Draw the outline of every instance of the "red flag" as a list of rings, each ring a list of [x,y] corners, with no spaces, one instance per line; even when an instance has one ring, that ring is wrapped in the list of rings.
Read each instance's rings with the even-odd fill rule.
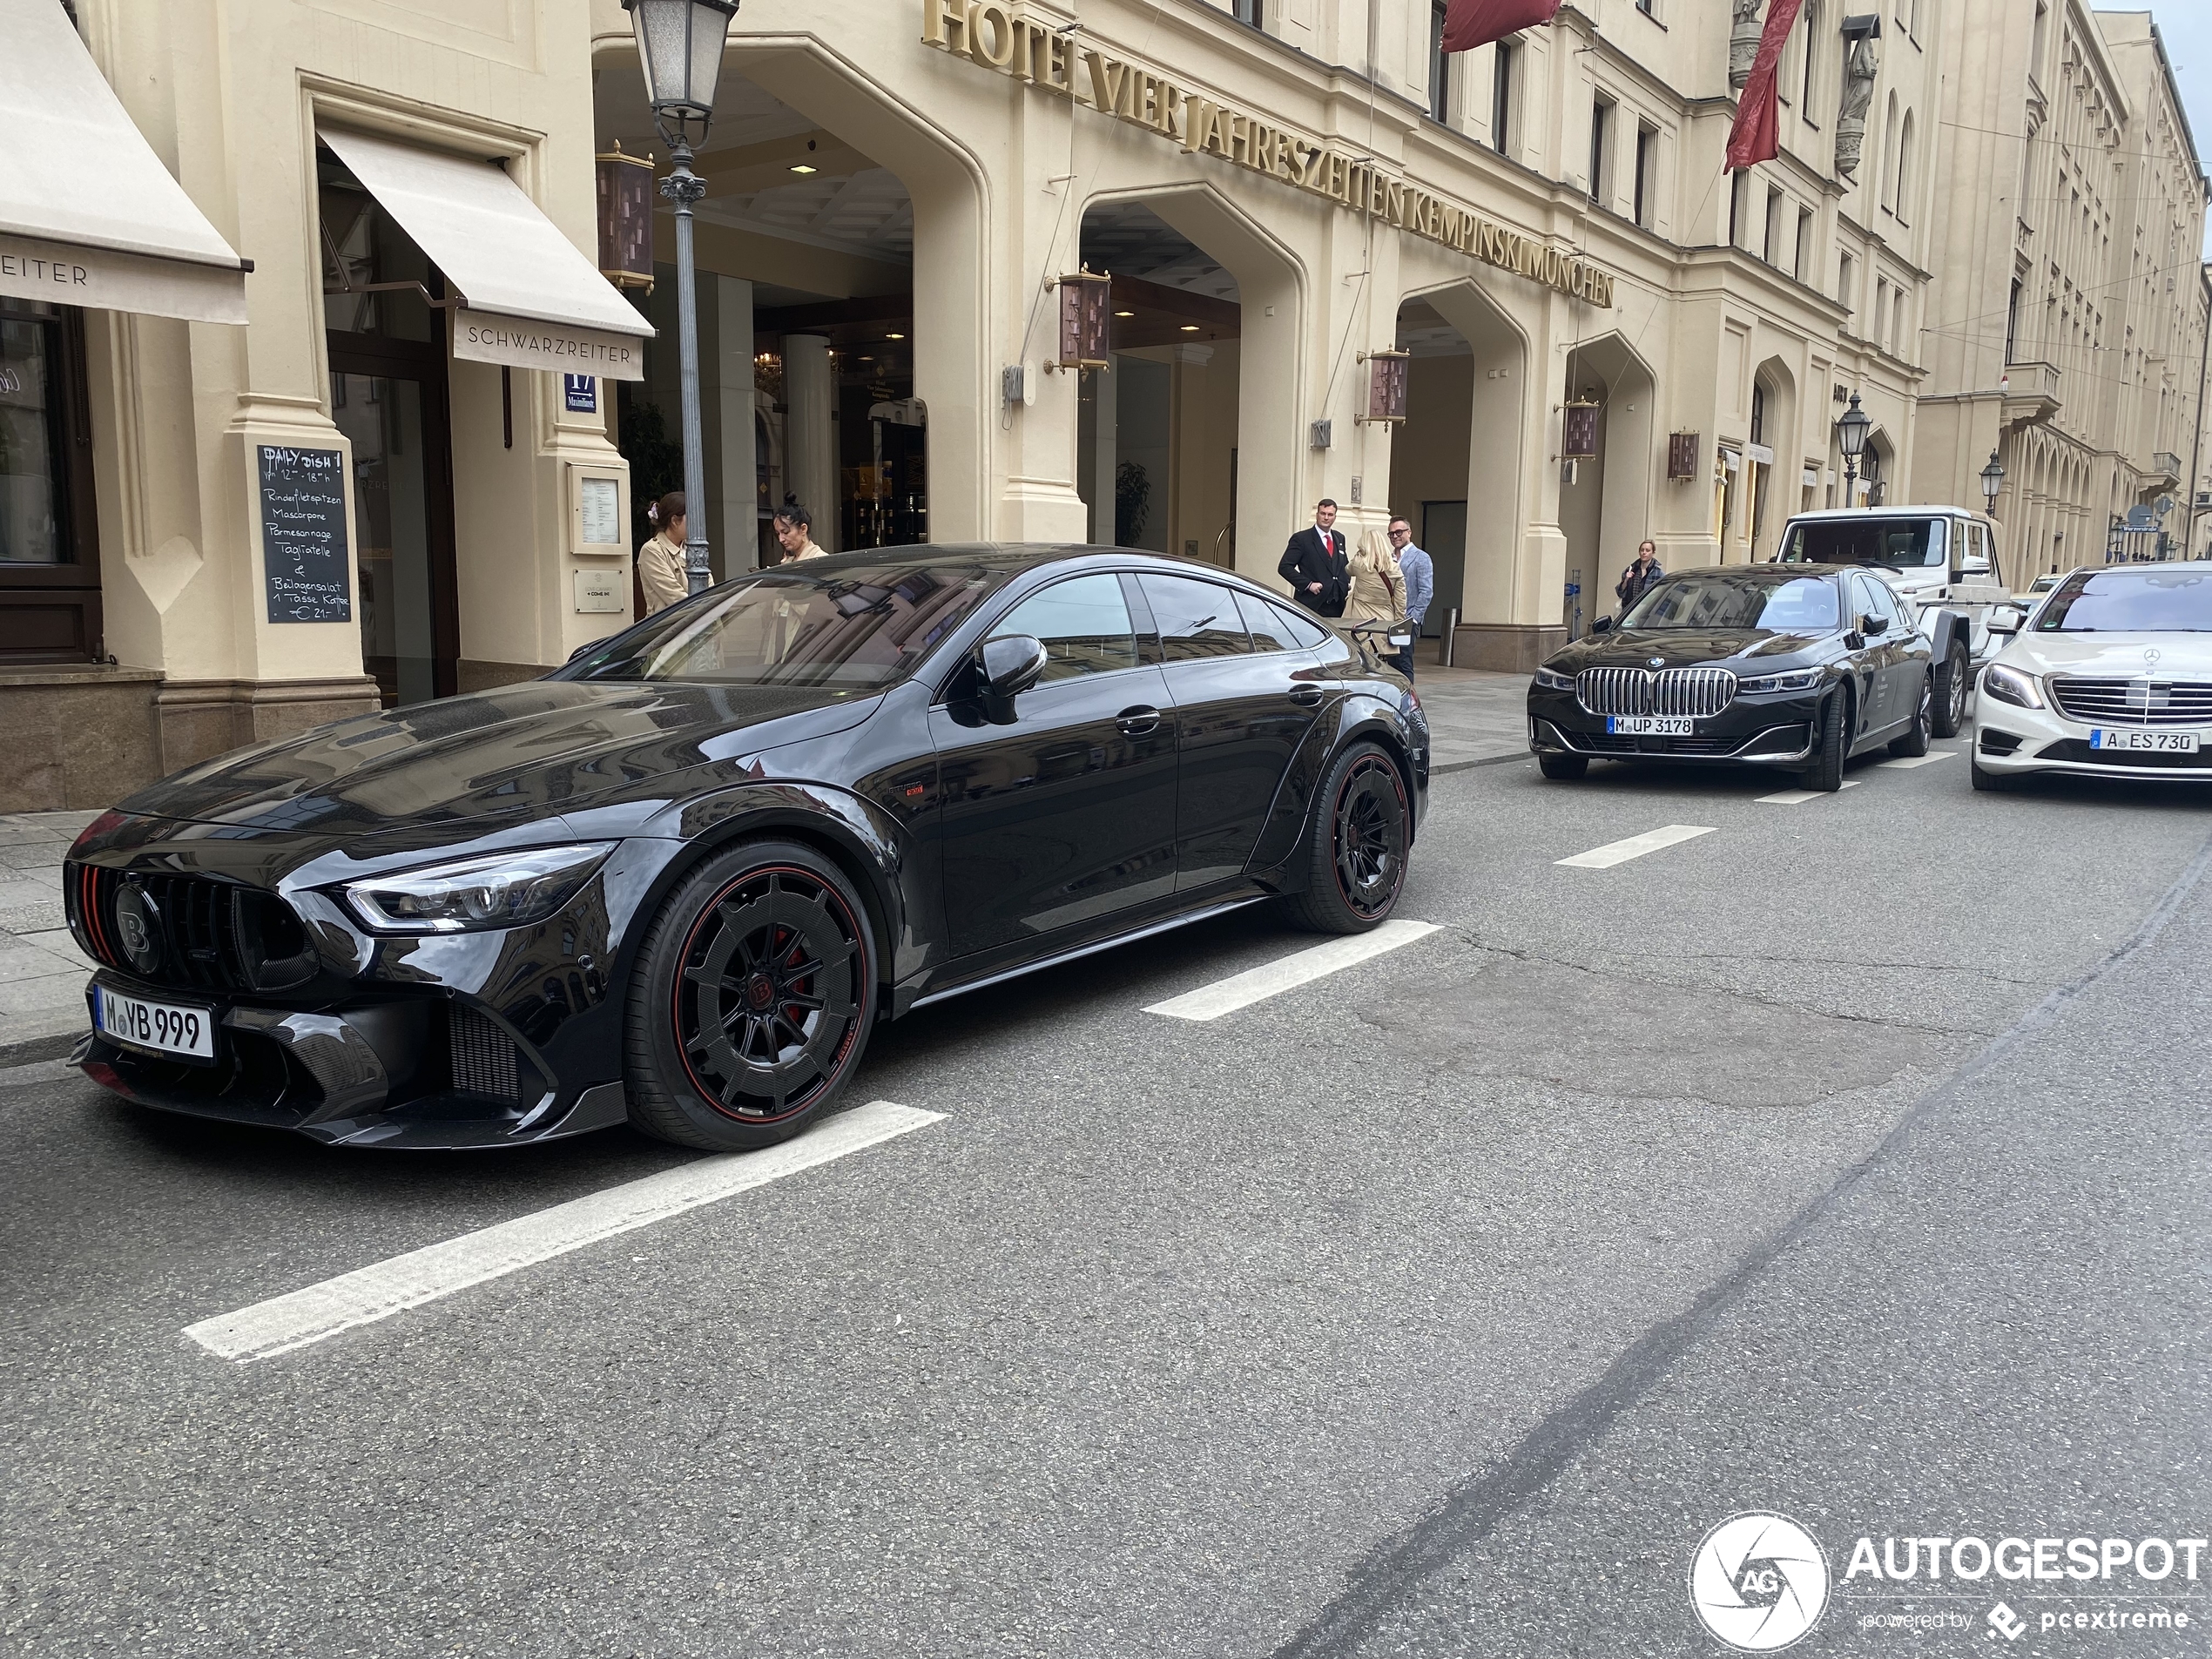
[[[1743,91],[1725,153],[1724,171],[1742,171],[1758,162],[1773,158],[1778,152],[1778,123],[1777,74],[1777,64],[1801,7],[1802,0],[1771,0],[1751,71]]]
[[[1448,0],[1441,47],[1447,54],[1471,51],[1521,30],[1552,21],[1561,0]]]

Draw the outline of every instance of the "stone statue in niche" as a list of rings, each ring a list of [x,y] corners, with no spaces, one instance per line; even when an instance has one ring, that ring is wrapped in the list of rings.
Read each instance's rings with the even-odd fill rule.
[[[1846,57],[1844,84],[1836,128],[1835,169],[1839,177],[1849,179],[1854,176],[1862,155],[1867,113],[1871,104],[1879,61],[1874,34],[1868,32],[1858,35]]]
[[[1763,0],[1733,0],[1733,21],[1730,40],[1730,85],[1739,91],[1747,82],[1757,54],[1762,28],[1758,15]]]

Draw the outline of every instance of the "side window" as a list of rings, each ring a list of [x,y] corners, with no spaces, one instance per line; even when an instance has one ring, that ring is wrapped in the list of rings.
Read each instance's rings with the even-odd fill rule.
[[[1288,619],[1283,610],[1265,600],[1240,591],[1235,594],[1239,613],[1251,636],[1252,651],[1261,653],[1287,651],[1303,648],[1286,624]]]
[[[1039,639],[1046,648],[1049,658],[1040,683],[1137,666],[1137,640],[1118,577],[1109,573],[1078,577],[1056,583],[1020,603],[993,628],[993,637],[1028,634]]]
[[[1269,608],[1278,625],[1299,649],[1312,649],[1335,637],[1333,631],[1306,615],[1286,605],[1270,602]]]
[[[1246,653],[1252,648],[1232,590],[1210,583],[1189,578],[1146,572],[1138,580],[1156,622],[1167,663]]]

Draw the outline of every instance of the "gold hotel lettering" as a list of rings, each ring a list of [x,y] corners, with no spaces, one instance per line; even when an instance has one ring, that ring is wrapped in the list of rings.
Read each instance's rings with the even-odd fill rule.
[[[1580,257],[1534,241],[1467,208],[1374,169],[1370,163],[1278,126],[1266,118],[1212,102],[1135,62],[1087,47],[1017,11],[1008,0],[923,0],[922,42],[1175,141],[1187,152],[1204,153],[1284,182],[1602,307],[1612,307],[1614,277]]]

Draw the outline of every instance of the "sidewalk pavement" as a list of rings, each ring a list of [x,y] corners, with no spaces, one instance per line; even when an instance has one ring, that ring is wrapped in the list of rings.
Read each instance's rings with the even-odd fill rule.
[[[87,1028],[84,986],[94,965],[78,949],[64,924],[61,885],[63,856],[75,835],[98,814],[90,811],[0,814],[0,1066],[59,1058]],[[1447,772],[1511,759],[1527,754],[1526,676],[1427,665],[1420,666],[1417,687],[1431,723],[1433,771]]]
[[[61,881],[63,856],[78,832],[98,813],[83,811],[0,814],[0,1065],[55,1058],[66,1053],[88,1024],[84,986],[94,965],[77,948],[64,923]]]
[[[1416,688],[1431,726],[1433,772],[1453,772],[1475,765],[1500,763],[1528,755],[1527,704],[1528,675],[1439,666],[1426,662],[1417,665]]]

